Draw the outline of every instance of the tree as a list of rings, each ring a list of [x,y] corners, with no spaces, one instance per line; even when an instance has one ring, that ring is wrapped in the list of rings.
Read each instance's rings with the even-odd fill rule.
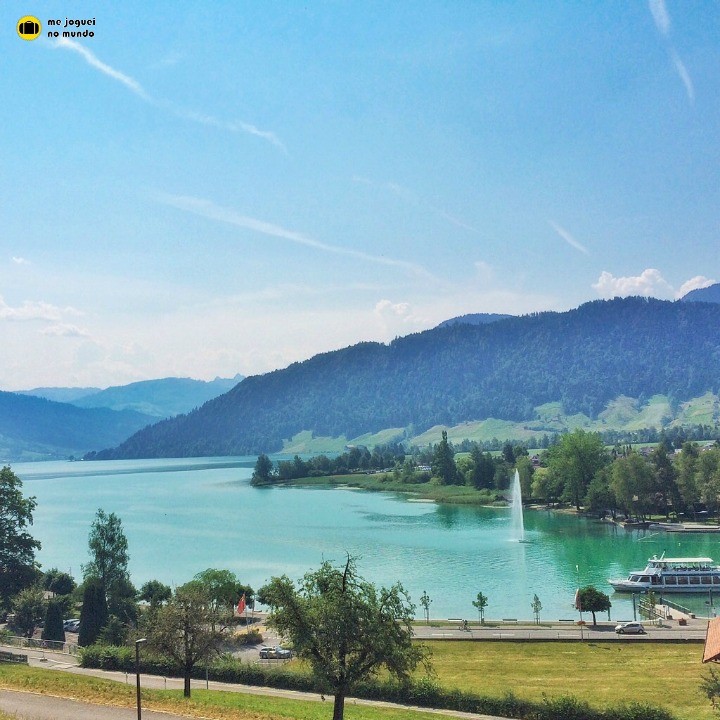
[[[589,483],[597,471],[607,463],[607,456],[603,442],[599,434],[586,432],[580,428],[570,433],[562,435],[558,444],[548,449],[547,462],[548,468],[551,475],[557,475],[562,481],[564,489],[563,498],[572,502],[579,512],[581,500],[585,497]]]
[[[68,573],[59,571],[57,568],[52,568],[44,573],[42,581],[44,589],[52,592],[57,595],[69,595],[74,591],[76,584],[72,576]]]
[[[458,474],[454,459],[454,451],[447,439],[447,431],[443,430],[441,442],[436,447],[431,464],[431,468],[434,476],[438,478],[443,485],[451,485],[456,483],[458,478]]]
[[[186,585],[197,586],[209,600],[214,617],[218,622],[228,625],[233,616],[234,610],[242,594],[239,590],[240,583],[236,575],[228,570],[208,568],[194,576],[193,580]]]
[[[95,577],[100,579],[107,592],[116,580],[128,578],[127,568],[129,559],[127,539],[122,528],[122,522],[114,513],[106,514],[103,509],[98,509],[89,534],[89,549],[91,560],[88,564],[83,566],[84,578]]]
[[[150,580],[141,587],[139,596],[140,600],[150,603],[150,610],[153,612],[160,606],[172,598],[172,591],[170,587],[157,580]]]
[[[597,625],[595,612],[609,611],[611,607],[611,602],[608,595],[602,592],[593,586],[587,586],[578,590],[578,610],[592,613],[593,619],[593,626]]]
[[[471,456],[473,463],[473,467],[470,479],[473,486],[477,489],[488,489],[493,487],[493,483],[495,471],[495,464],[493,463],[492,456],[488,453],[483,453],[477,445],[472,451]]]
[[[65,642],[65,633],[63,625],[63,615],[65,603],[63,601],[55,599],[50,599],[47,604],[44,625],[41,638],[48,641]]]
[[[473,606],[477,609],[479,616],[480,622],[484,624],[484,611],[488,604],[488,599],[482,592],[478,592],[476,600],[472,601]]]
[[[148,635],[151,647],[170,657],[182,669],[184,680],[184,697],[191,697],[190,681],[193,669],[199,662],[209,660],[219,649],[222,634],[214,628],[218,619],[214,610],[212,601],[197,584],[188,583],[177,589],[169,602],[158,609],[150,623]]]
[[[22,590],[32,585],[39,575],[35,561],[35,553],[42,546],[30,534],[27,529],[33,522],[32,514],[36,506],[35,497],[24,498],[21,491],[22,483],[8,465],[0,469],[0,617],[9,609],[12,598]]]
[[[15,617],[13,621],[13,626],[27,638],[32,638],[37,626],[45,616],[45,606],[43,590],[38,584],[31,587],[23,589],[16,597],[14,601],[13,606]]]
[[[104,583],[97,577],[92,577],[85,581],[83,589],[83,599],[80,617],[80,625],[78,639],[78,645],[85,647],[96,642],[108,621],[108,609]]]
[[[307,573],[297,585],[286,576],[274,577],[260,592],[272,608],[267,623],[293,644],[296,655],[309,663],[316,677],[334,693],[333,720],[343,720],[345,697],[359,681],[374,675],[383,668],[396,677],[406,680],[419,663],[426,660],[425,648],[412,644],[412,624],[414,616],[414,607],[402,585],[377,589],[358,575],[353,558],[348,556],[344,567],[335,567],[326,560],[317,571]]]
[[[251,485],[264,485],[273,482],[277,477],[273,464],[269,457],[265,454],[260,454],[257,459],[252,476],[251,481]]]
[[[537,594],[534,594],[533,600],[531,606],[535,619],[536,624],[539,624],[539,615],[542,608],[542,604]]]
[[[420,599],[420,603],[423,607],[426,620],[426,624],[429,624],[429,615],[430,611],[429,609],[432,602],[431,598],[429,596],[425,590]]]

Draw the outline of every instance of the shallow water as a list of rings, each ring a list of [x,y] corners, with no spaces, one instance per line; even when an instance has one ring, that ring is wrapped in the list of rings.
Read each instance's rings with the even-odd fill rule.
[[[255,457],[92,462],[57,462],[17,464],[12,467],[24,482],[23,493],[37,497],[33,535],[43,543],[38,558],[44,568],[56,567],[81,577],[81,564],[88,562],[87,541],[90,525],[98,508],[119,515],[129,541],[131,576],[137,587],[153,577],[172,585],[182,584],[198,572],[209,567],[230,569],[256,589],[273,575],[286,574],[295,580],[325,559],[341,563],[347,553],[357,557],[361,575],[378,584],[402,583],[417,604],[424,589],[430,595],[432,617],[476,618],[472,601],[480,591],[488,597],[487,618],[530,618],[533,594],[537,594],[543,605],[540,620],[579,618],[572,606],[575,588],[592,583],[612,596],[612,619],[631,619],[633,614],[630,596],[613,594],[606,580],[642,568],[652,554],[709,556],[720,561],[720,538],[716,535],[679,536],[643,531],[629,532],[609,525],[542,510],[525,511],[525,543],[513,542],[509,509],[454,507],[414,501],[391,494],[341,489],[303,488],[252,488],[249,483]],[[709,609],[707,596],[674,598],[705,615]]]

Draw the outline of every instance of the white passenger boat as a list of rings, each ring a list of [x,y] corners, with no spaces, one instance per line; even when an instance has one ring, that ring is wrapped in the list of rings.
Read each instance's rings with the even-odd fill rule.
[[[714,564],[712,559],[707,557],[683,558],[667,558],[663,557],[652,556],[644,570],[631,572],[627,579],[613,579],[607,580],[617,592],[644,592],[650,590],[658,594],[675,593],[695,593],[702,592],[707,593],[714,589],[720,592],[720,566]]]

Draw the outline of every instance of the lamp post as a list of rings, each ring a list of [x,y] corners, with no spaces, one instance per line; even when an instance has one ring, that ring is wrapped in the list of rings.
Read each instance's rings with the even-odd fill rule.
[[[142,720],[141,701],[140,670],[139,657],[139,650],[140,644],[148,642],[146,638],[140,638],[135,641],[135,656],[136,678],[137,715],[138,720]]]

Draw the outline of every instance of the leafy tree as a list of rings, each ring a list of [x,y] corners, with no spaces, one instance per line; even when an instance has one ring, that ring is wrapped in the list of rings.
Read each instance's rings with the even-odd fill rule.
[[[118,647],[123,646],[127,640],[128,630],[127,626],[115,615],[110,614],[106,624],[102,629],[99,636],[99,640],[106,644]]]
[[[198,587],[211,604],[211,608],[218,621],[224,624],[228,624],[233,616],[234,609],[242,595],[240,582],[235,574],[228,570],[208,568],[194,576],[188,585]]]
[[[11,599],[22,590],[32,585],[39,575],[35,561],[35,552],[40,549],[40,543],[33,538],[27,530],[33,521],[32,514],[37,504],[34,497],[24,498],[21,491],[22,483],[8,465],[0,469],[0,617],[9,609]]]
[[[76,589],[76,583],[72,576],[68,573],[60,571],[56,568],[52,568],[44,573],[42,582],[44,589],[59,595],[69,595]]]
[[[587,433],[580,428],[570,433],[563,435],[557,445],[549,449],[547,456],[547,464],[550,473],[559,477],[562,481],[564,489],[563,498],[572,502],[579,512],[581,500],[585,497],[589,483],[600,468],[604,466],[608,460],[603,441],[598,433]]]
[[[608,478],[609,472],[608,468],[602,468],[590,482],[588,488],[584,501],[585,507],[592,512],[605,514],[609,509],[614,519],[617,507],[617,501],[614,493],[610,487]]]
[[[170,587],[157,580],[150,580],[143,585],[140,590],[139,599],[149,603],[151,611],[155,610],[164,603],[168,601],[172,596],[172,591]]]
[[[297,656],[307,661],[315,674],[334,694],[333,720],[343,720],[345,697],[357,683],[385,668],[391,675],[404,679],[426,658],[426,650],[412,643],[412,627],[414,608],[402,586],[398,583],[389,589],[377,589],[358,575],[353,558],[349,557],[343,567],[337,568],[324,561],[317,571],[307,573],[297,586],[286,576],[273,578],[260,592],[272,608],[267,623],[291,642]]]
[[[251,484],[256,485],[263,485],[268,484],[277,478],[277,474],[274,470],[273,464],[269,457],[263,453],[258,456],[251,479]]]
[[[182,669],[184,680],[184,697],[191,697],[190,681],[193,669],[199,662],[208,660],[219,650],[222,634],[213,628],[217,625],[218,619],[211,600],[197,584],[189,583],[178,588],[168,603],[157,610],[152,619],[148,630],[150,646],[169,657]]]
[[[655,477],[652,467],[642,456],[634,451],[625,457],[618,458],[612,465],[610,486],[621,508],[627,513],[633,513],[644,517],[651,512],[656,503],[655,492],[656,488]]]
[[[99,637],[108,620],[108,609],[104,583],[98,577],[91,577],[84,582],[82,607],[80,615],[80,625],[78,639],[78,645],[84,647],[95,643]]]
[[[473,467],[470,479],[472,485],[477,489],[488,489],[493,487],[493,481],[495,473],[495,466],[493,462],[492,457],[489,453],[483,453],[477,445],[471,452],[471,458],[473,461]]]
[[[63,625],[64,602],[56,599],[50,599],[47,604],[44,626],[41,637],[44,640],[60,642],[65,642],[65,633]]]
[[[432,601],[430,597],[425,590],[420,599],[420,603],[423,608],[426,620],[426,624],[429,624],[430,605]]]
[[[542,609],[542,604],[537,594],[534,594],[533,600],[531,606],[535,619],[536,624],[539,624],[539,615]]]
[[[479,617],[481,623],[484,623],[484,611],[488,604],[488,599],[482,592],[478,592],[476,599],[472,602],[473,606],[477,609]]]
[[[597,625],[595,612],[609,611],[611,607],[611,602],[609,596],[593,586],[587,586],[578,590],[578,609],[585,612],[591,612],[593,619],[593,626]]]
[[[454,459],[454,451],[447,439],[447,431],[443,430],[441,442],[436,447],[431,464],[432,474],[439,479],[442,484],[447,485],[457,484],[458,478],[458,474]]]
[[[136,623],[137,619],[137,597],[138,593],[136,588],[127,576],[120,576],[112,581],[110,585],[107,589],[108,609],[109,615],[114,616],[126,625],[131,625]]]
[[[107,591],[115,581],[129,577],[127,568],[129,559],[127,539],[122,528],[122,522],[114,513],[106,514],[103,509],[98,509],[89,534],[89,549],[91,560],[88,564],[83,566],[84,578],[98,577]]]
[[[23,635],[28,638],[32,637],[37,626],[44,617],[45,613],[45,604],[43,591],[40,585],[36,585],[31,587],[23,589],[16,597],[14,601],[13,606],[15,617],[13,621],[13,626]]]

